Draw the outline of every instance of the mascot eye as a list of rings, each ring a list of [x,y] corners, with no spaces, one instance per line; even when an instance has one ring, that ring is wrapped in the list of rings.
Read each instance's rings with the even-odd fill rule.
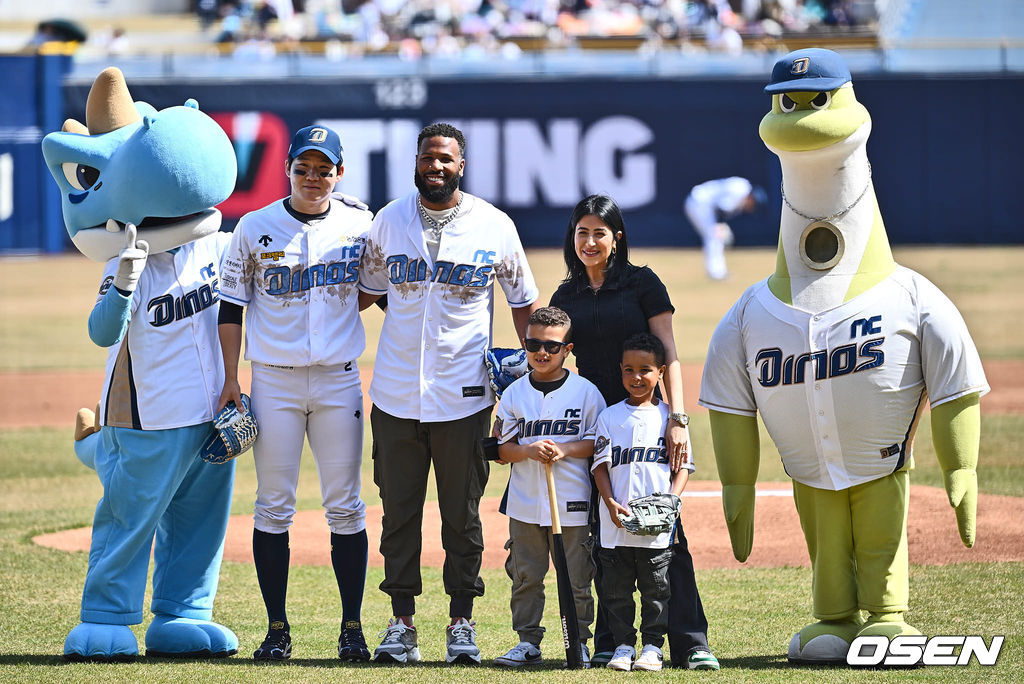
[[[813,109],[820,110],[828,108],[831,102],[831,92],[820,92],[816,97],[812,99],[810,103]]]
[[[99,178],[100,172],[98,169],[82,164],[78,164],[74,162],[66,162],[62,164],[62,170],[65,177],[71,186],[78,190],[87,190],[93,186]]]
[[[781,110],[785,113],[789,113],[795,110],[797,103],[790,97],[786,93],[782,93],[779,100]]]

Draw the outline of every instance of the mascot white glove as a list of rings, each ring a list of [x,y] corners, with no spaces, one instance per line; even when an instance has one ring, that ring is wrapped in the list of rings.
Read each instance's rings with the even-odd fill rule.
[[[144,240],[136,240],[137,232],[136,226],[129,222],[125,226],[125,236],[124,245],[118,256],[118,265],[116,274],[112,284],[121,291],[132,293],[136,288],[138,281],[147,261],[149,253],[149,244]],[[113,220],[109,219],[108,224],[108,231]]]

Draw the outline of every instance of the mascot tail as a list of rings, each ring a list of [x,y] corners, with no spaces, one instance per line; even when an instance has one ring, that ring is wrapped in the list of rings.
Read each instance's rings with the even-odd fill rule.
[[[94,411],[87,408],[80,409],[76,417],[76,421],[74,437],[75,441],[74,446],[76,456],[86,467],[95,470],[95,462],[96,446],[100,438],[99,433],[100,427],[98,423],[99,411],[99,404]]]

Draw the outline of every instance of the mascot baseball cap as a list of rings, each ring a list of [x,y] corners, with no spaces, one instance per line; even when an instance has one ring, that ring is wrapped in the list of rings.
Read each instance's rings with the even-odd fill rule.
[[[816,92],[833,90],[852,80],[849,69],[840,55],[830,50],[819,48],[807,48],[794,51],[777,61],[773,68],[770,82],[764,89],[768,94],[803,91]]]
[[[339,134],[327,127],[314,125],[305,127],[297,131],[293,136],[288,153],[288,158],[294,158],[309,150],[315,150],[324,154],[333,163],[337,165],[343,163],[343,149]]]

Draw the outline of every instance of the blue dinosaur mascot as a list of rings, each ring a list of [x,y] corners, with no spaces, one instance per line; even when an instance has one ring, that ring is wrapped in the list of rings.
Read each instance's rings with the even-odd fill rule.
[[[932,437],[963,544],[974,545],[980,422],[979,397],[989,389],[975,345],[958,310],[930,281],[894,261],[873,188],[865,146],[871,130],[871,117],[855,96],[849,69],[837,53],[812,47],[790,53],[775,64],[767,91],[773,101],[759,128],[761,139],[781,159],[783,203],[776,268],[772,275],[749,288],[722,319],[712,338],[704,370],[700,403],[709,408],[714,449],[723,490],[724,511],[735,557],[744,562],[752,549],[756,478],[759,466],[758,412],[778,449],[787,474],[793,479],[794,499],[812,565],[813,622],[791,637],[787,656],[794,663],[845,663],[851,642],[858,636],[894,636],[920,633],[904,620],[909,602],[907,528],[912,441],[921,412],[930,401]]]
[[[133,103],[121,72],[113,67],[101,72],[89,92],[85,125],[71,119],[41,142],[46,163],[61,191],[64,221],[75,246],[90,259],[106,262],[97,300],[88,320],[89,336],[97,345],[110,348],[95,433],[75,443],[78,457],[96,470],[104,490],[96,509],[79,623],[65,639],[64,656],[71,660],[126,660],[138,655],[138,643],[129,625],[141,624],[151,548],[155,559],[151,609],[154,615],[145,637],[147,655],[182,657],[226,656],[236,652],[238,641],[232,630],[211,621],[233,484],[234,464],[214,465],[202,461],[197,453],[209,434],[224,376],[217,334],[219,263],[230,236],[218,232],[221,216],[213,206],[229,197],[236,180],[236,159],[228,137],[211,118],[200,112],[194,100],[159,111],[144,102]]]

